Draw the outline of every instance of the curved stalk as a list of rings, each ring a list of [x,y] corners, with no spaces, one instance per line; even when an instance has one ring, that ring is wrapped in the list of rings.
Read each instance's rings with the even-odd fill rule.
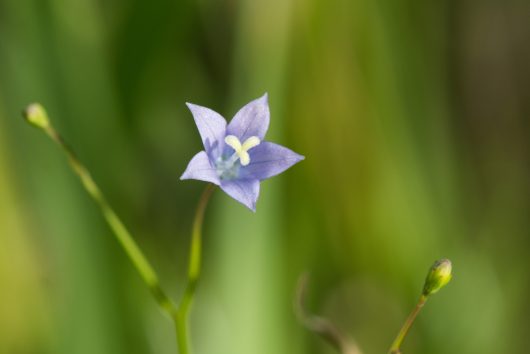
[[[24,112],[24,118],[31,124],[45,132],[61,149],[66,154],[70,166],[74,172],[79,178],[84,188],[89,195],[96,203],[99,207],[105,219],[117,240],[149,289],[160,308],[172,317],[176,311],[176,307],[174,303],[166,294],[161,287],[157,274],[123,223],[114,211],[93,179],[85,166],[83,165],[74,152],[50,123],[46,112],[42,106],[38,104],[31,104]]]
[[[299,321],[305,328],[321,337],[333,347],[341,354],[362,354],[362,353],[357,344],[330,321],[325,318],[308,313],[304,306],[309,276],[306,274],[302,274],[299,278],[295,296],[293,303],[295,313]]]

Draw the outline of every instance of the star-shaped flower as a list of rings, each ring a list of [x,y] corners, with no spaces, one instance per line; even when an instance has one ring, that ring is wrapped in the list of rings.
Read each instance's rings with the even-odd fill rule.
[[[210,182],[216,184],[227,194],[253,211],[255,210],[260,188],[260,181],[276,175],[284,171],[296,163],[304,159],[304,157],[282,146],[263,140],[268,129],[270,117],[267,93],[261,97],[249,103],[240,109],[228,125],[225,119],[221,115],[210,109],[189,103],[186,104],[192,113],[203,142],[204,150],[195,155],[189,163],[180,180],[193,179]]]

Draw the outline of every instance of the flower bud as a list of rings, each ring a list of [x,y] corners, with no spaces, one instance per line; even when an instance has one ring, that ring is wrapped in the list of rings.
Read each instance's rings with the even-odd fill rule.
[[[31,104],[24,110],[23,115],[27,122],[38,128],[43,129],[47,129],[49,126],[49,122],[47,114],[43,106],[38,103]]]
[[[443,287],[451,280],[452,276],[452,265],[450,260],[446,259],[442,259],[435,262],[430,269],[428,274],[426,278],[423,290],[423,295],[427,297],[439,291]]]

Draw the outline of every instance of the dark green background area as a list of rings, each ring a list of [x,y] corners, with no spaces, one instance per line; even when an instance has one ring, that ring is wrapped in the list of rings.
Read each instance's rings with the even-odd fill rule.
[[[403,346],[405,354],[471,354],[524,353],[528,352],[530,241],[530,33],[528,1],[306,0],[206,0],[192,1],[0,0],[0,354],[105,354],[176,353],[172,323],[160,311],[58,149],[42,133],[23,123],[19,113],[29,102],[38,101],[46,106],[54,123],[77,152],[154,265],[169,293],[177,300],[184,287],[191,218],[204,183],[178,180],[191,157],[202,147],[186,101],[210,107],[230,119],[240,106],[268,91],[272,122],[268,138],[306,156],[306,160],[279,176],[263,183],[255,215],[222,193],[216,193],[206,215],[203,274],[192,316],[194,354],[288,354],[333,353],[328,347],[297,324],[291,304],[297,277],[304,271],[312,272],[308,307],[329,318],[358,340],[366,354],[385,353],[420,293],[425,273],[435,259],[448,256],[454,263],[454,280],[430,300]]]

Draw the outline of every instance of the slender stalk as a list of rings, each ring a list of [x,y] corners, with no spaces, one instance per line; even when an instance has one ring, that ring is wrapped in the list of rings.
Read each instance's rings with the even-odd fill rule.
[[[157,275],[152,266],[136,243],[127,229],[107,201],[99,188],[92,178],[89,172],[77,157],[75,153],[54,128],[49,121],[46,112],[43,107],[38,104],[31,104],[24,112],[24,117],[29,123],[42,130],[63,150],[67,157],[71,168],[80,179],[86,191],[99,207],[103,215],[114,235],[147,286],[158,304],[161,308],[172,317],[176,311],[176,306],[172,300],[168,297],[161,287]]]
[[[209,200],[215,188],[214,184],[208,184],[202,195],[197,208],[193,224],[188,271],[188,283],[178,307],[166,294],[161,287],[156,273],[136,243],[127,229],[109,204],[86,168],[77,157],[75,153],[51,124],[44,108],[38,102],[28,106],[22,114],[28,123],[45,132],[65,153],[72,169],[80,179],[86,191],[97,204],[119,243],[146,284],[160,307],[173,319],[176,328],[177,344],[180,354],[189,354],[189,340],[188,319],[201,269],[202,235],[202,228],[205,210]]]
[[[79,160],[71,148],[65,142],[59,134],[55,131],[53,127],[48,127],[45,131],[62,149],[67,155],[69,163],[73,170],[79,177],[85,189],[88,193],[99,206],[103,215],[121,246],[148,287],[160,307],[172,317],[176,309],[175,304],[165,293],[161,287],[156,273],[151,265],[123,223],[111,207],[86,168]]]
[[[425,304],[427,300],[428,296],[422,294],[417,304],[414,309],[408,317],[402,327],[392,345],[389,351],[389,354],[400,354],[401,352],[400,348],[411,327],[415,320],[417,316]]]
[[[175,322],[178,346],[180,354],[190,354],[188,318],[200,274],[202,255],[202,228],[205,210],[209,200],[216,186],[212,184],[208,184],[201,197],[195,215],[192,230],[192,234],[190,246],[190,256],[188,270],[188,282],[185,290],[176,312],[173,318]]]

